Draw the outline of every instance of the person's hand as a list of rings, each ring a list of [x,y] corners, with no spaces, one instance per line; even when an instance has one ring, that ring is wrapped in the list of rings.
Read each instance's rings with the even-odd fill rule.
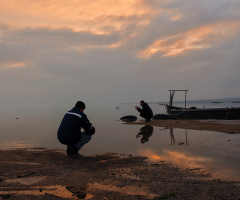
[[[136,111],[138,108],[136,105],[135,107]]]

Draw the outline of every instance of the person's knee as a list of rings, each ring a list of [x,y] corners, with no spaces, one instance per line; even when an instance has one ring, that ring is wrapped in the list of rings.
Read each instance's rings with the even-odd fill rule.
[[[147,116],[143,114],[140,114],[140,116],[146,119],[147,119]]]
[[[90,134],[83,132],[82,135],[82,139],[80,140],[89,141],[90,141],[92,136]]]
[[[78,143],[75,144],[75,145],[78,149],[79,150],[87,143],[91,140],[91,135],[88,134],[84,132],[82,132],[81,135],[82,136],[80,140],[79,139]]]

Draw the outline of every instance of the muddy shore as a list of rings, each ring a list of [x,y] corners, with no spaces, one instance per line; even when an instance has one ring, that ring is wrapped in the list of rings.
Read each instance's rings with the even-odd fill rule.
[[[63,150],[39,149],[28,149],[0,150],[1,157],[0,162],[0,199],[93,199],[112,199],[116,200],[131,199],[208,199],[240,199],[240,182],[226,181],[218,180],[211,178],[211,174],[206,173],[199,169],[180,169],[164,163],[163,161],[158,163],[152,164],[145,162],[146,158],[129,155],[107,154],[89,156],[84,159],[76,157],[67,157]]]
[[[151,164],[147,162],[145,157],[109,153],[105,154],[88,156],[83,159],[79,157],[68,157],[64,150],[49,149],[41,148],[0,150],[0,199],[19,200],[24,199],[89,199],[93,200],[112,199],[116,200],[131,199],[201,199],[205,200],[216,199],[240,200],[240,181],[226,181],[212,178],[210,172],[205,172],[201,169],[181,169],[161,161]],[[219,120],[153,120],[147,123],[141,120],[136,122],[127,124],[147,125],[145,124],[161,127],[215,131],[232,133],[235,134],[240,133],[240,120],[223,121]]]

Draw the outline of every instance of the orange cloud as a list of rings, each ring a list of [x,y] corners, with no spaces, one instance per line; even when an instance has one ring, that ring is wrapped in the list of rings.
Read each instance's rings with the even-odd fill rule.
[[[6,62],[0,63],[0,68],[1,66],[7,68],[9,67],[14,68],[20,68],[25,67],[29,64],[31,63],[29,61],[25,61],[13,62],[9,61],[11,62]]]
[[[142,0],[114,0],[110,1],[106,0],[97,0],[93,1],[79,0],[63,1],[65,0],[47,0],[43,1],[21,0],[22,1],[14,0],[9,1],[5,1],[1,4],[0,11],[0,18],[2,22],[5,18],[5,21],[16,26],[30,26],[32,27],[47,26],[55,28],[64,27],[70,28],[79,31],[89,31],[101,34],[115,30],[119,31],[125,28],[125,26],[131,23],[135,23],[138,25],[144,25],[149,23],[150,17],[159,11],[149,5]]]
[[[181,19],[182,17],[182,15],[180,14],[176,14],[172,16],[171,19],[173,21],[177,21]]]
[[[118,41],[115,43],[113,43],[109,45],[90,45],[90,44],[88,45],[74,46],[70,48],[75,50],[82,51],[83,51],[87,49],[91,49],[98,48],[107,49],[105,48],[111,49],[111,48],[113,49],[118,47],[122,45],[123,42],[122,41]]]
[[[229,36],[234,35],[235,30],[240,27],[240,22],[224,22],[218,23],[212,25],[200,27],[183,33],[178,34],[159,40],[157,40],[152,44],[144,50],[139,53],[138,57],[144,58],[148,58],[152,56],[157,53],[161,53],[162,57],[173,56],[179,55],[184,53],[187,51],[197,49],[204,49],[209,48],[214,45],[216,41],[220,41],[224,38]]]
[[[26,63],[24,62],[19,62],[11,64],[10,63],[10,67],[25,67]]]

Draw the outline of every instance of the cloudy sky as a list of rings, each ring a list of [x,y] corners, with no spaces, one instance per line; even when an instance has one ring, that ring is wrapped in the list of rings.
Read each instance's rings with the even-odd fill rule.
[[[240,97],[240,36],[240,0],[117,0],[97,0],[93,1],[85,0],[33,0],[0,0],[0,80],[1,102],[18,105],[29,104],[48,104],[72,102],[79,100],[87,101],[93,104],[104,102],[137,102],[141,99],[148,101],[162,101],[169,99],[168,89],[189,89],[189,99],[199,99],[233,97]]]

